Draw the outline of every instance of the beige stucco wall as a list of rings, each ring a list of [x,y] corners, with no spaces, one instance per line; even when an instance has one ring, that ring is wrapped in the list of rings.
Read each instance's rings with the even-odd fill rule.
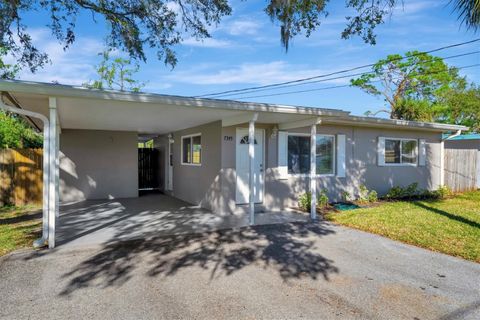
[[[384,194],[392,187],[396,185],[404,186],[417,181],[420,188],[434,189],[440,184],[440,154],[441,146],[440,142],[441,134],[406,130],[388,130],[346,126],[318,125],[317,134],[345,134],[347,139],[346,144],[346,177],[324,176],[317,178],[318,184],[318,189],[326,189],[331,201],[340,201],[342,192],[346,191],[355,196],[359,194],[359,186],[364,184],[370,189],[374,189],[380,194]],[[277,150],[278,144],[277,137],[272,137],[272,125],[257,124],[257,128],[262,128],[266,129],[265,154],[265,177],[264,200],[263,204],[256,206],[261,210],[281,210],[287,207],[297,206],[297,202],[299,195],[308,190],[309,178],[291,176],[286,179],[280,179],[277,168]],[[427,147],[427,165],[414,167],[381,167],[377,165],[377,142],[379,136],[405,138],[426,139]],[[231,141],[222,141],[222,190],[223,198],[226,204],[225,210],[232,211],[241,211],[241,207],[235,206],[235,127],[222,128],[222,136],[234,136]],[[298,128],[289,132],[309,133],[311,128]]]
[[[178,198],[187,202],[198,205],[217,212],[224,212],[221,207],[223,203],[220,180],[221,158],[222,158],[221,145],[221,123],[220,121],[175,132],[173,134],[174,143],[173,148],[173,195]],[[201,133],[202,157],[200,166],[188,165],[181,164],[181,136]]]
[[[132,132],[83,130],[63,129],[60,136],[60,201],[74,201],[90,199],[138,197],[138,166],[137,133]]]

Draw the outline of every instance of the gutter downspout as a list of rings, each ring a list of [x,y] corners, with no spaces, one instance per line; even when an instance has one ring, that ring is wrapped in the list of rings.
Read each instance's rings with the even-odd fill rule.
[[[445,156],[444,141],[451,139],[462,134],[462,130],[457,130],[455,133],[446,137],[441,139],[441,148],[440,167],[440,187],[443,187],[445,184]]]
[[[49,200],[48,202],[49,194],[49,172],[50,146],[50,127],[48,118],[42,114],[22,109],[11,107],[0,101],[0,108],[9,112],[23,115],[40,119],[43,123],[43,135],[44,139],[43,146],[44,151],[43,154],[43,198],[42,213],[43,211],[42,220],[42,238],[35,240],[33,246],[37,248],[42,247],[46,245],[48,241],[48,236],[49,230],[48,226]]]

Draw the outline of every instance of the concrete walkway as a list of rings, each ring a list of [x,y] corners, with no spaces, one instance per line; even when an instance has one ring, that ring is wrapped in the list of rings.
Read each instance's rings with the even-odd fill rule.
[[[217,230],[243,227],[249,225],[248,216],[244,215],[234,215],[222,216],[192,205],[172,197],[160,194],[151,194],[137,198],[110,200],[92,200],[69,204],[62,204],[60,212],[60,217],[57,229],[57,245],[75,247],[80,246],[95,245],[141,238],[146,239],[154,237],[176,234],[186,234]],[[304,221],[308,220],[308,215],[294,212],[278,212],[276,213],[262,213],[256,214],[256,224],[260,225],[264,224],[299,221]]]
[[[163,236],[126,242],[114,241],[99,247],[60,247],[54,251],[19,252],[0,260],[0,319],[283,319],[439,319],[444,320],[465,319],[480,320],[480,265],[441,254],[406,245],[374,235],[325,223],[288,223],[190,235]]]

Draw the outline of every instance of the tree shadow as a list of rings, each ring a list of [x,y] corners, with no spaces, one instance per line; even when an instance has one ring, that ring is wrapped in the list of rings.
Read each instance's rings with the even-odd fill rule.
[[[136,270],[147,265],[146,277],[164,277],[173,276],[183,269],[198,268],[209,271],[211,280],[224,276],[228,276],[249,266],[254,265],[276,272],[285,281],[303,278],[317,279],[322,278],[328,281],[330,273],[338,273],[338,268],[333,265],[333,261],[324,257],[315,250],[315,239],[335,232],[326,223],[295,223],[257,226],[187,235],[175,235],[119,242],[111,242],[105,245],[100,252],[84,261],[62,276],[65,279],[69,279],[68,283],[59,295],[69,295],[79,289],[93,286],[105,288],[113,286],[120,286],[132,278]],[[121,232],[129,232],[128,227]]]
[[[428,206],[421,202],[417,201],[413,201],[412,203],[417,206],[426,210],[430,211],[434,213],[439,214],[448,218],[468,225],[476,228],[480,228],[480,223],[470,220],[461,216],[456,215],[440,209]]]

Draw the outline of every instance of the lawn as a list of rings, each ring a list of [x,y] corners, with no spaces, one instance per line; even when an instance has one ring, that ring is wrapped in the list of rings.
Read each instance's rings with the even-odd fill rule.
[[[327,219],[339,224],[377,234],[410,244],[470,260],[480,263],[480,190],[457,195],[449,199],[432,201],[408,201],[388,202],[372,207],[340,212],[331,212],[327,214]]]
[[[27,206],[23,207],[0,207],[0,256],[1,256],[18,249],[32,246],[33,241],[41,236],[41,211],[38,207],[32,206]]]

